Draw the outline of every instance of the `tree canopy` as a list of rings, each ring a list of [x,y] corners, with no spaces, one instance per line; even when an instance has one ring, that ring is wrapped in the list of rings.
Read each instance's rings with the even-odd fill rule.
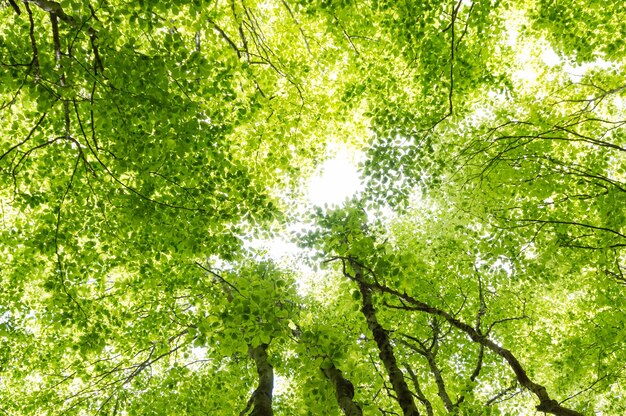
[[[112,0],[9,0],[0,2],[0,358],[0,414],[13,415],[485,415],[626,415],[626,79],[626,10],[619,1],[262,0],[131,2]],[[338,143],[360,155],[361,190],[337,206],[317,206],[306,198],[306,183]],[[275,257],[261,247],[286,239],[299,246],[290,259]]]

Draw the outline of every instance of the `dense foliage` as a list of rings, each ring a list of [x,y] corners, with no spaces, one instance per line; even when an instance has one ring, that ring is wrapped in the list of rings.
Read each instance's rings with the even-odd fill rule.
[[[626,10],[619,1],[484,1],[288,0],[172,1],[7,0],[0,3],[0,205],[0,413],[7,415],[375,415],[518,415],[544,413],[559,415],[626,414],[626,123],[624,65],[626,61]],[[317,208],[306,201],[306,181],[337,143],[362,153],[363,190],[340,206]],[[257,247],[276,243],[286,236],[298,244],[297,261],[278,260]]]

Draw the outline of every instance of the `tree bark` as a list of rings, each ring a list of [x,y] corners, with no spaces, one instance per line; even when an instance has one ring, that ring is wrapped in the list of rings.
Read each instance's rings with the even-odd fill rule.
[[[362,297],[362,306],[361,310],[366,319],[369,328],[372,332],[379,350],[379,356],[385,367],[390,381],[397,396],[396,398],[405,416],[419,416],[419,413],[413,400],[413,396],[406,383],[403,375],[397,363],[392,346],[390,342],[388,331],[383,328],[378,321],[376,315],[372,300],[371,288],[363,281],[359,266],[353,265],[356,271],[356,278]]]
[[[354,387],[352,383],[342,375],[341,371],[333,365],[329,368],[323,369],[322,370],[327,378],[333,385],[338,403],[343,412],[347,416],[362,416],[362,410],[359,405],[354,402]]]
[[[269,362],[267,352],[267,344],[262,344],[254,348],[249,347],[249,354],[255,362],[258,376],[258,385],[252,396],[253,405],[253,409],[250,416],[273,416],[272,403],[273,385],[274,377],[273,368]]]

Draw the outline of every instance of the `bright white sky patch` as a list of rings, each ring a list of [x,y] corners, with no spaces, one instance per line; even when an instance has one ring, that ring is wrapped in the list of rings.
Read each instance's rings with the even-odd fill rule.
[[[611,68],[619,67],[619,65],[615,63],[606,61],[598,57],[594,62],[587,62],[580,65],[573,65],[568,63],[564,66],[564,70],[569,76],[572,82],[578,82],[589,71],[594,69],[598,69],[607,70]]]
[[[334,156],[325,161],[314,175],[310,179],[308,183],[307,195],[308,199],[312,204],[320,206],[326,205],[338,205],[362,189],[362,185],[359,177],[357,165],[360,154],[352,149],[343,146],[338,148],[333,152]]]
[[[557,65],[561,63],[561,59],[556,53],[553,48],[546,46],[543,50],[541,56],[542,62],[543,60],[544,64],[550,67]]]
[[[363,153],[353,146],[342,144],[332,144],[329,149],[329,157],[305,183],[306,191],[304,201],[295,201],[294,211],[302,216],[302,220],[305,221],[307,212],[312,209],[311,205],[324,206],[340,205],[346,200],[363,189],[358,170],[358,163],[364,157]],[[313,270],[306,261],[312,254],[297,246],[292,240],[294,234],[311,226],[305,222],[296,222],[286,229],[284,234],[267,239],[260,238],[245,241],[246,247],[262,257],[267,256],[283,268],[291,270],[297,270],[297,290],[302,295],[310,294],[320,287],[326,281],[327,275],[317,270]]]

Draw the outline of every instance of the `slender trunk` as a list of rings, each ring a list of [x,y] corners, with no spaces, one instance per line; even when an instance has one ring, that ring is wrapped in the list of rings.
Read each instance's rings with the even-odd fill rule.
[[[362,416],[362,409],[353,401],[354,393],[354,387],[352,383],[342,375],[341,371],[333,365],[330,368],[322,369],[325,375],[333,385],[335,392],[336,398],[340,407],[346,416]]]
[[[369,328],[372,332],[379,350],[379,356],[385,367],[390,381],[397,396],[396,398],[405,416],[418,416],[419,414],[415,404],[413,400],[413,396],[406,383],[402,372],[398,366],[389,337],[388,331],[383,328],[378,321],[376,315],[372,300],[372,295],[369,286],[363,282],[360,273],[357,272],[357,281],[362,297],[362,306],[361,310],[366,319]]]
[[[432,405],[426,397],[421,389],[419,382],[416,375],[412,369],[408,364],[404,364],[405,367],[413,383],[417,398],[422,402],[426,409],[427,416],[433,416],[433,410]]]
[[[249,347],[249,353],[251,357],[255,362],[259,381],[256,390],[254,391],[252,399],[253,403],[253,409],[249,416],[273,416],[272,404],[273,384],[274,375],[272,367],[268,360],[267,349],[267,344],[262,344],[254,348]]]
[[[258,377],[258,386],[252,394],[247,403],[245,408],[240,412],[240,416],[244,416],[252,408],[251,416],[273,416],[272,401],[274,375],[272,366],[268,360],[267,350],[268,344],[261,344],[255,348],[248,343],[248,353],[255,363]],[[232,302],[235,294],[243,296],[239,290],[220,275],[196,261],[196,265],[212,275],[215,281],[220,283],[229,303]]]
[[[425,349],[425,356],[428,362],[431,372],[434,376],[438,391],[438,394],[442,401],[447,411],[451,413],[455,411],[455,407],[450,398],[448,394],[446,389],[444,380],[438,367],[435,358],[431,352]]]

